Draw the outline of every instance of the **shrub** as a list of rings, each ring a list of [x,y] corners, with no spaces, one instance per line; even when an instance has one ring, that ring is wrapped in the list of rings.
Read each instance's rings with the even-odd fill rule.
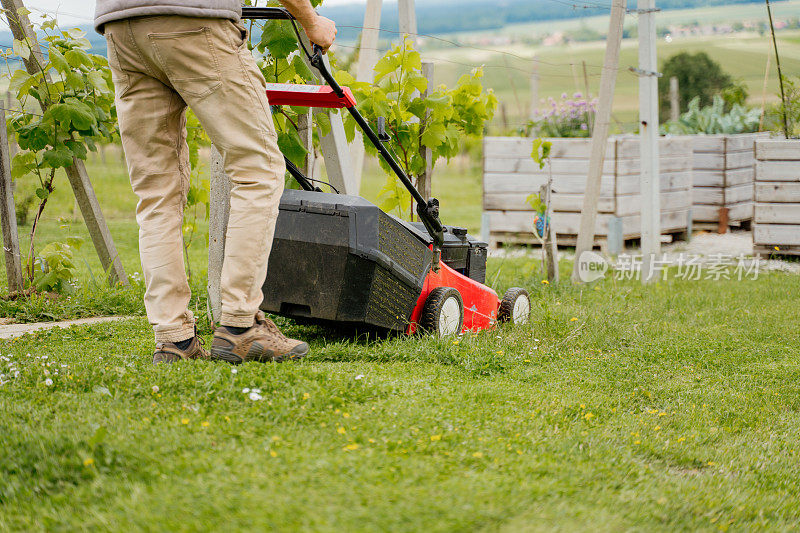
[[[575,93],[571,98],[564,92],[559,101],[551,97],[547,100],[550,108],[545,111],[538,113],[536,118],[528,123],[525,133],[529,135],[534,134],[541,137],[575,137],[582,138],[591,136],[591,125],[595,117],[597,99],[589,100],[580,93]]]
[[[677,134],[733,134],[754,132],[759,130],[760,114],[759,109],[749,109],[739,104],[734,104],[729,111],[725,113],[725,102],[721,96],[715,96],[711,105],[700,108],[700,97],[695,97],[689,104],[689,110],[680,117],[679,121],[665,123],[662,127],[662,133]]]
[[[713,60],[704,52],[698,52],[694,54],[683,52],[672,56],[665,61],[661,69],[663,75],[659,80],[660,107],[662,120],[668,120],[670,110],[669,89],[670,78],[674,76],[678,79],[679,93],[679,109],[686,109],[689,101],[697,97],[701,106],[711,106],[714,96],[727,92],[729,100],[725,99],[731,105],[737,103],[742,104],[746,100],[747,94],[743,86],[735,82],[730,75],[723,70],[720,64]]]

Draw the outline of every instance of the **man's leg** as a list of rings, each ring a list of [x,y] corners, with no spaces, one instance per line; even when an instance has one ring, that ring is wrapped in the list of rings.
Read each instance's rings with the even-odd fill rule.
[[[245,29],[227,20],[178,17],[153,17],[134,21],[135,33],[146,37],[147,43],[140,46],[143,56],[168,78],[170,84],[194,111],[212,141],[223,155],[226,171],[232,182],[230,210],[221,283],[222,325],[216,332],[212,354],[234,362],[246,360],[277,360],[300,357],[309,351],[307,344],[285,338],[258,310],[263,298],[262,291],[284,183],[285,165],[277,144],[277,137],[266,95],[266,83],[246,45]],[[226,354],[220,355],[224,343]]]
[[[136,216],[139,227],[139,248],[145,283],[145,305],[149,321],[153,325],[157,343],[173,343],[193,338],[195,334],[194,317],[188,309],[190,294],[183,257],[182,231],[183,211],[189,184],[189,163],[186,142],[185,117],[186,105],[180,96],[157,76],[140,57],[129,20],[106,25],[110,62],[117,92],[117,109],[122,140],[133,190],[139,199]]]

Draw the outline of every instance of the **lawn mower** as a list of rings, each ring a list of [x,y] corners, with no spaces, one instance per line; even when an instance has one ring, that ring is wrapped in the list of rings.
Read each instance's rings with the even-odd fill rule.
[[[339,86],[323,60],[323,51],[317,45],[310,54],[291,14],[282,7],[243,7],[243,19],[288,20],[294,29],[300,48],[328,85],[268,84],[267,95],[271,106],[284,105],[346,109],[413,198],[420,223],[411,223],[390,215],[359,196],[323,192],[287,158],[287,170],[302,189],[286,189],[282,196],[263,294],[262,310],[301,321],[412,333],[421,330],[442,336],[492,328],[499,322],[526,323],[531,309],[528,293],[522,288],[510,288],[500,300],[494,290],[485,285],[487,245],[469,236],[464,228],[443,225],[439,217],[439,202],[435,199],[425,199],[414,186],[389,147],[384,120],[377,119],[377,134],[357,109],[355,99],[349,88]]]

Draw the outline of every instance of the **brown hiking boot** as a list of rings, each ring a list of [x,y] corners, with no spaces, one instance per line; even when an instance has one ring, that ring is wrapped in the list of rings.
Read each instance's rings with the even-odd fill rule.
[[[174,342],[161,342],[156,345],[153,361],[155,363],[173,363],[182,360],[210,359],[210,355],[203,345],[204,343],[203,339],[195,335],[190,344],[185,350],[180,349]]]
[[[270,361],[281,362],[288,360],[297,360],[308,354],[309,346],[304,342],[285,337],[273,322],[265,317],[262,312],[258,312],[255,318],[255,325],[238,335],[234,333],[225,326],[221,326],[216,329],[211,348],[211,358],[237,364],[247,361],[266,362]]]

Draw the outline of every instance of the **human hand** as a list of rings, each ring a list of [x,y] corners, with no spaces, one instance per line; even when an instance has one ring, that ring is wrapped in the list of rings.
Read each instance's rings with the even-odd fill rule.
[[[317,14],[316,17],[309,23],[304,23],[303,26],[308,37],[311,42],[320,46],[326,53],[333,43],[337,33],[336,25],[333,21]]]

